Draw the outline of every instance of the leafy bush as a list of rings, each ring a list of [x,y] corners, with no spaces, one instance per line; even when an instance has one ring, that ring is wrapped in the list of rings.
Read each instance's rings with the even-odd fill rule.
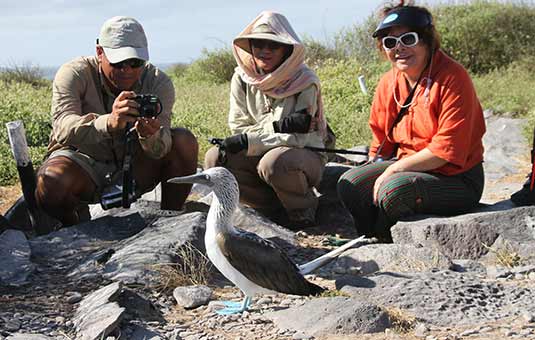
[[[227,121],[229,106],[229,83],[221,84],[217,84],[201,82],[191,82],[185,77],[173,78],[176,94],[176,101],[173,111],[172,126],[178,126],[187,128],[192,131],[197,138],[199,143],[199,161],[202,163],[204,155],[211,145],[207,142],[209,137],[225,137],[230,135]]]
[[[38,66],[30,64],[20,66],[16,65],[12,65],[5,68],[0,69],[0,81],[7,83],[23,83],[31,85],[35,87],[40,87],[49,85],[47,84],[50,82],[43,78],[43,72]]]
[[[535,6],[524,2],[504,2],[478,0],[471,3],[459,5],[439,5],[432,10],[436,19],[438,31],[440,32],[443,49],[454,58],[474,73],[482,73],[505,66],[525,55],[533,55],[535,51],[535,44],[530,43],[535,36]]]
[[[353,58],[358,60],[362,63],[375,63],[379,61],[381,57],[376,48],[375,39],[371,37],[373,32],[376,28],[379,20],[373,13],[361,24],[356,24],[348,28],[341,29],[336,35],[334,39],[334,49],[343,56]]]
[[[337,136],[337,147],[349,147],[357,145],[368,144],[371,138],[371,133],[368,127],[369,112],[373,96],[374,89],[380,76],[389,66],[385,63],[378,63],[365,65],[354,59],[349,59],[337,61],[333,60],[326,61],[317,71],[322,84],[322,94],[327,120]],[[366,79],[368,94],[366,95],[361,92],[358,80],[358,75],[363,75]]]
[[[190,65],[185,71],[184,75],[189,81],[216,83],[223,83],[231,80],[234,70],[237,65],[234,58],[231,48],[223,48],[209,51],[203,48],[201,57]]]
[[[305,36],[302,40],[305,47],[305,61],[309,66],[314,67],[318,67],[328,60],[333,59],[337,60],[343,57],[341,53],[334,48],[329,46],[326,44],[307,36]]]
[[[485,74],[479,75],[475,75],[473,79],[477,92],[483,108],[493,110],[497,113],[511,113],[524,116],[534,107],[535,99],[535,77],[535,57],[527,57],[515,62],[508,66],[497,69]]]

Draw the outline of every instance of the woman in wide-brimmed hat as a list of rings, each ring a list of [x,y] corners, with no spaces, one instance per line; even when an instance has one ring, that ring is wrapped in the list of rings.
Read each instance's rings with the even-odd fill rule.
[[[391,63],[392,69],[383,75],[376,89],[369,121],[373,136],[369,156],[375,162],[347,171],[338,182],[339,197],[352,214],[359,233],[389,239],[391,226],[402,217],[419,213],[449,215],[465,212],[476,206],[481,197],[484,183],[482,137],[485,131],[485,124],[481,107],[471,80],[465,69],[440,50],[440,42],[430,13],[426,8],[408,5],[402,1],[398,6],[385,8],[381,22],[373,34],[379,49]]]
[[[288,226],[297,228],[314,225],[318,199],[312,188],[319,184],[326,161],[325,155],[305,149],[304,146],[324,147],[328,136],[333,137],[327,130],[321,97],[319,80],[313,71],[304,64],[304,46],[284,16],[277,13],[265,11],[256,18],[234,39],[233,52],[238,65],[231,82],[230,109],[228,120],[230,129],[233,135],[224,139],[221,147],[208,150],[205,159],[205,168],[224,165],[236,176],[240,187],[240,201],[252,207],[270,209],[283,206],[289,221]]]

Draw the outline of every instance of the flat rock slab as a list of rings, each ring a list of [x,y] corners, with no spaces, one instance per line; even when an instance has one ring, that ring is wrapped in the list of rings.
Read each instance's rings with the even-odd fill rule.
[[[358,273],[364,275],[379,271],[414,272],[451,269],[454,265],[449,258],[443,254],[437,249],[418,247],[412,245],[402,244],[373,244],[345,251],[336,261],[329,265],[334,273],[347,274]]]
[[[125,308],[120,307],[115,301],[121,292],[122,286],[120,282],[115,282],[92,293],[82,300],[74,316],[73,320],[77,335],[76,339],[85,340],[92,340],[103,339],[117,327],[123,315]]]
[[[190,243],[202,252],[204,248],[203,241],[206,219],[206,214],[196,212],[173,217],[166,217],[160,218],[137,234],[114,245],[114,252],[105,265],[103,276],[114,281],[119,280],[126,283],[140,283],[144,284],[153,283],[159,276],[156,266],[176,262],[176,249],[182,245]]]
[[[42,335],[36,334],[20,333],[16,333],[6,338],[6,340],[54,340],[54,338]]]
[[[453,259],[478,259],[488,253],[488,246],[492,246],[499,236],[504,239],[517,243],[523,243],[535,241],[535,207],[530,206],[501,211],[485,213],[477,213],[457,216],[449,218],[440,218],[434,217],[416,221],[398,222],[391,230],[394,243],[439,248],[444,254]]]
[[[6,285],[17,286],[22,285],[28,282],[28,277],[35,269],[35,265],[30,261],[31,249],[24,233],[17,230],[9,229],[0,234],[0,285]]]
[[[305,335],[317,337],[327,335],[348,335],[361,333],[369,333],[382,332],[390,326],[389,318],[385,312],[375,305],[355,299],[343,297],[335,297],[333,298],[321,298],[310,300],[300,306],[278,311],[267,313],[265,316],[273,321],[279,329],[290,329]]]
[[[514,316],[519,316],[526,312],[535,313],[535,306],[532,302],[535,297],[535,288],[490,281],[483,276],[466,273],[458,273],[450,271],[438,271],[440,272],[402,274],[398,273],[377,273],[367,277],[347,276],[336,281],[336,288],[360,300],[365,301],[384,307],[394,307],[402,309],[419,319],[437,326],[466,325],[493,322]]]

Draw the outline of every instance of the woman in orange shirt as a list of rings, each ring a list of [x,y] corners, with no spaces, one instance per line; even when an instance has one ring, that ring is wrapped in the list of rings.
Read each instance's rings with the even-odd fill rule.
[[[369,155],[373,162],[350,170],[340,178],[337,188],[340,199],[354,217],[356,227],[360,234],[382,238],[387,240],[391,238],[389,228],[402,217],[420,213],[447,215],[465,212],[477,205],[482,194],[484,181],[482,137],[485,131],[485,124],[481,107],[471,80],[465,69],[440,50],[440,43],[430,12],[422,7],[404,6],[403,1],[398,6],[384,8],[383,18],[373,35],[377,40],[378,48],[392,64],[392,69],[383,75],[377,87],[371,110],[369,122],[373,136]]]

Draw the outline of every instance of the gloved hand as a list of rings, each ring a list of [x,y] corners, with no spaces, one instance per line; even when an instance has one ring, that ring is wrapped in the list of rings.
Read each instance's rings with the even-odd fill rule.
[[[303,110],[298,112],[292,113],[286,117],[280,120],[273,123],[274,131],[278,133],[306,133],[310,130],[311,116],[305,111],[307,110]]]
[[[237,153],[248,148],[248,141],[247,134],[243,133],[242,134],[238,134],[225,138],[222,142],[220,147],[224,150],[231,153]]]

